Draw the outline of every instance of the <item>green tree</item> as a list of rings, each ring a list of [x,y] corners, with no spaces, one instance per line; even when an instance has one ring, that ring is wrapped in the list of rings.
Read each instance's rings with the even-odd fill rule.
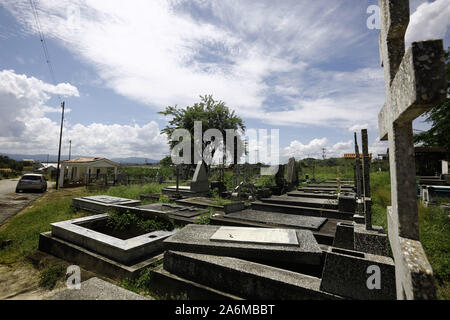
[[[162,166],[167,167],[171,166],[172,164],[173,166],[172,160],[170,155],[168,156],[167,156],[160,160],[159,164]]]
[[[447,81],[447,99],[434,107],[426,113],[426,122],[432,122],[432,127],[428,130],[414,135],[414,143],[422,143],[426,146],[440,146],[447,149],[447,158],[449,158],[450,150],[450,75],[450,46],[445,53]]]
[[[200,96],[200,102],[196,103],[192,106],[188,106],[183,109],[181,108],[169,106],[163,111],[158,113],[171,117],[166,127],[161,130],[161,133],[165,133],[169,139],[169,145],[171,150],[180,142],[177,140],[172,140],[172,133],[177,129],[185,129],[189,131],[191,135],[191,163],[194,163],[194,121],[202,121],[202,137],[207,129],[218,129],[222,134],[225,144],[225,130],[228,129],[244,132],[246,128],[242,119],[226,106],[225,102],[221,101],[215,101],[211,95]],[[202,141],[200,152],[210,147],[210,153],[213,158],[216,151],[213,147],[213,143],[211,141]],[[225,154],[232,154],[233,150],[230,150],[230,146],[225,146],[226,150]],[[243,147],[243,142],[238,137],[238,142]],[[197,154],[201,158],[202,154]],[[222,145],[222,151],[224,146]]]

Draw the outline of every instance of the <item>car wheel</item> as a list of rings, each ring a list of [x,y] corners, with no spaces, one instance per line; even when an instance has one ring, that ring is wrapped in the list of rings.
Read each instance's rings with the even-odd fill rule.
[[[16,189],[16,193],[20,193],[22,191],[20,189]]]

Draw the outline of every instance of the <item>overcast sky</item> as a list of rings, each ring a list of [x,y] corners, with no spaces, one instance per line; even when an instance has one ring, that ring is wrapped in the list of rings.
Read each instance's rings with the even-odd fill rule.
[[[134,0],[129,1],[95,0],[35,0],[53,66],[57,85],[53,83],[45,61],[29,0],[0,0],[0,153],[43,154],[57,154],[60,111],[58,94],[66,101],[67,112],[63,140],[63,155],[68,153],[68,141],[72,140],[72,154],[91,156],[161,158],[168,153],[167,139],[159,133],[168,121],[157,113],[169,105],[188,106],[199,100],[199,95],[210,94],[223,101],[243,118],[248,128],[279,129],[281,157],[321,157],[323,147],[329,156],[340,156],[353,150],[353,131],[368,128],[371,153],[386,153],[386,143],[378,141],[377,115],[385,100],[383,72],[379,62],[378,40],[379,30],[367,28],[368,7],[378,3],[374,0],[357,0],[228,1],[185,0],[162,1]],[[450,47],[450,0],[411,1],[411,20],[406,36],[407,46],[413,41],[443,38],[445,48]],[[415,121],[415,129],[425,129],[428,125]]]

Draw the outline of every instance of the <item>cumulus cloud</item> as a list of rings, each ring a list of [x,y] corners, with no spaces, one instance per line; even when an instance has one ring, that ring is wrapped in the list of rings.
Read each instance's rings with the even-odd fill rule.
[[[343,157],[347,153],[354,153],[354,140],[343,141],[332,144],[329,143],[328,139],[324,137],[325,138],[317,138],[313,139],[307,143],[303,143],[297,140],[291,141],[290,145],[281,150],[281,163],[286,162],[288,158],[295,157],[297,160],[312,157],[310,158],[322,159],[323,150],[325,147],[325,153],[327,158],[337,157],[338,158]],[[386,154],[387,143],[382,141],[378,137],[373,143],[369,145],[369,153],[371,153],[375,156],[379,154]],[[361,153],[361,145],[358,146]]]
[[[408,47],[412,42],[441,38],[445,38],[450,26],[450,0],[437,0],[433,2],[427,2],[420,4],[410,18],[410,22],[405,37],[407,45]]]
[[[348,127],[367,118],[375,124],[376,114],[383,102],[383,79],[381,70],[362,68],[347,72],[322,70],[318,65],[329,62],[331,51],[334,58],[346,57],[354,45],[362,45],[367,38],[356,25],[362,14],[344,2],[316,1],[312,2],[295,0],[283,2],[261,1],[257,3],[248,1],[151,1],[137,0],[131,5],[123,1],[41,0],[38,7],[42,26],[47,36],[57,40],[83,60],[94,66],[103,82],[118,93],[146,104],[158,110],[168,105],[188,105],[195,102],[199,94],[212,93],[246,118],[256,118],[270,124],[295,126],[312,125]],[[34,21],[26,0],[14,0],[3,3],[22,24],[27,32],[35,30]],[[270,101],[284,102],[274,106]]]
[[[54,86],[33,77],[17,74],[12,70],[2,70],[0,74],[0,111],[2,115],[0,119],[0,151],[8,153],[46,153],[55,154],[57,151],[59,135],[59,124],[47,117],[47,113],[61,112],[60,108],[55,108],[45,105],[53,94],[75,97],[79,96],[77,88],[67,83]],[[76,124],[72,125],[67,122],[63,135],[64,139],[68,137],[72,140],[72,153],[84,155],[124,157],[130,156],[145,157],[158,159],[168,152],[167,141],[165,135],[160,135],[160,131],[157,123],[153,121],[142,126],[134,125],[121,125],[117,124],[109,125],[94,123],[88,125]]]
[[[358,132],[363,129],[367,129],[369,125],[368,123],[363,123],[365,124],[356,124],[352,126],[348,129],[351,132]]]

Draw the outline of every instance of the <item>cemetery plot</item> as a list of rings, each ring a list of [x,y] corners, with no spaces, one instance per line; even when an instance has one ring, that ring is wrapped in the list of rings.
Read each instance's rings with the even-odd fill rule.
[[[163,213],[190,218],[203,214],[208,213],[208,210],[200,209],[192,206],[186,207],[188,206],[182,206],[173,204],[163,203],[154,203],[156,204],[143,205],[136,208],[147,210],[156,211]]]
[[[240,201],[234,201],[222,199],[218,199],[203,197],[195,197],[191,198],[176,200],[176,203],[180,204],[187,205],[195,206],[203,208],[213,208],[227,213],[232,212],[243,210],[245,207],[244,202]]]
[[[201,225],[188,225],[177,233],[164,241],[165,246],[167,250],[172,250],[234,257],[258,261],[262,260],[276,262],[288,262],[293,265],[312,265],[319,266],[321,262],[322,252],[311,231],[305,230],[294,230],[298,240],[298,245],[290,245],[275,243],[271,243],[256,241],[254,237],[249,239],[252,243],[237,242],[232,240],[226,241],[215,241],[210,238],[222,227],[217,226]],[[247,230],[240,227],[234,227],[235,232],[241,232],[238,230]],[[246,239],[243,234],[241,239]],[[269,229],[260,229],[264,231]]]
[[[261,201],[266,203],[285,204],[285,205],[300,206],[319,208],[334,209],[338,209],[338,200],[331,199],[309,198],[304,198],[285,196],[273,196],[269,198],[262,198]]]
[[[232,219],[248,221],[258,222],[274,226],[280,226],[295,227],[295,228],[312,230],[316,231],[320,229],[327,220],[327,218],[315,217],[303,216],[280,213],[275,213],[255,210],[249,209],[241,211],[227,214],[222,216],[225,219]]]
[[[102,195],[94,196],[75,198],[72,200],[72,204],[75,208],[94,212],[98,213],[102,213],[106,212],[116,205],[131,206],[129,207],[137,206],[141,204],[141,200],[135,200],[117,197]]]
[[[298,246],[299,244],[295,230],[283,229],[269,229],[241,227],[239,228],[222,226],[210,237],[210,241],[246,243],[273,245],[287,245]]]
[[[158,231],[142,234],[131,232],[127,236],[123,232],[121,239],[95,230],[98,228],[99,230],[106,228],[107,214],[101,214],[77,219],[59,222],[51,224],[52,229],[51,234],[53,236],[81,246],[119,262],[126,264],[130,264],[159,251],[162,249],[162,241],[176,232],[174,231]]]
[[[304,300],[341,299],[337,296],[320,290],[320,279],[315,277],[262,264],[231,257],[201,254],[188,252],[166,251],[164,258],[164,269],[154,271],[159,275],[167,278],[174,275],[181,280],[185,279],[220,290],[222,298],[227,298],[226,293],[232,294],[240,298],[253,299],[275,299]]]

